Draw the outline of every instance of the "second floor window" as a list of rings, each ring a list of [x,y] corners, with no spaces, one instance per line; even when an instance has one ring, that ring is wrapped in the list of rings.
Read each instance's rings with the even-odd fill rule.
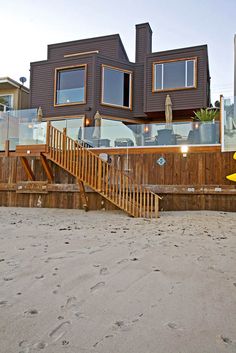
[[[56,69],[56,82],[55,105],[67,105],[74,104],[85,103],[85,88],[86,66],[79,66],[81,67]]]
[[[102,69],[102,104],[110,105],[119,107],[124,108],[131,109],[131,84],[132,72],[124,70],[103,65]]]
[[[181,89],[192,88],[196,87],[196,59],[182,59],[182,60],[154,63],[154,82],[153,89],[154,91],[169,90]]]

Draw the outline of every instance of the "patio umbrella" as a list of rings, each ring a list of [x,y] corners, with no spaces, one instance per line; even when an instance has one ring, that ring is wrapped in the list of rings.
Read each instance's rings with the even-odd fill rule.
[[[97,111],[94,117],[95,123],[95,125],[92,137],[95,139],[100,139],[101,137],[101,119],[102,119],[100,114],[99,111]]]
[[[40,106],[37,111],[37,121],[41,123],[42,122],[43,114],[42,109]]]
[[[169,95],[166,96],[165,107],[165,111],[166,127],[167,129],[171,129],[172,127],[172,103],[171,99]]]
[[[78,134],[78,140],[82,140],[82,131],[81,127],[79,127]]]

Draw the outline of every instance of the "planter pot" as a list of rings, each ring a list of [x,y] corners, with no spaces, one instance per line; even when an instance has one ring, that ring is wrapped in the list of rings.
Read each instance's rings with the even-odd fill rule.
[[[213,144],[217,143],[217,133],[216,124],[212,123],[202,123],[200,126],[199,130],[200,138],[200,143],[203,144]]]

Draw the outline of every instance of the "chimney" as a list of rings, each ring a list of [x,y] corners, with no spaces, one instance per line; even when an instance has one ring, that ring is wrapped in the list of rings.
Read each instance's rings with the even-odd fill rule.
[[[141,24],[137,24],[136,27],[136,60],[135,58],[136,63],[144,63],[144,60],[146,55],[151,53],[152,51],[152,30],[149,24],[150,23],[145,23]]]

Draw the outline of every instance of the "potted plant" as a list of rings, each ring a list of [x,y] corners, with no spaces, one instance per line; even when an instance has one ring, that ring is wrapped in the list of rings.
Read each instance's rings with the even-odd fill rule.
[[[195,116],[193,119],[201,123],[199,128],[200,142],[202,144],[214,144],[218,142],[217,125],[216,127],[215,121],[219,116],[219,111],[216,109],[208,108],[206,109],[200,109],[199,111],[195,112],[194,111]]]

